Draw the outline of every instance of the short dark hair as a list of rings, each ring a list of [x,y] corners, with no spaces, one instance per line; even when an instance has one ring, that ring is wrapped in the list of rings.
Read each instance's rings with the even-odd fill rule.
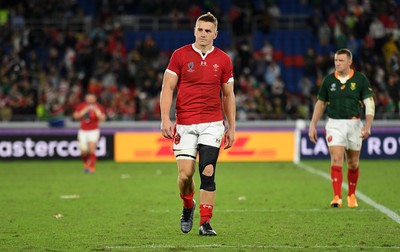
[[[207,13],[200,16],[198,18],[196,22],[196,26],[199,21],[210,22],[214,24],[216,28],[217,31],[218,27],[218,21],[216,17],[210,12],[207,12]]]
[[[335,54],[337,55],[342,54],[346,54],[351,60],[352,58],[352,53],[349,49],[345,48],[343,48],[338,50],[337,50]]]

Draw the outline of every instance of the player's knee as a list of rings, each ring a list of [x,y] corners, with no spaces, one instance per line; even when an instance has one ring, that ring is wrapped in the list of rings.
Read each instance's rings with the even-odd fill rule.
[[[192,183],[193,178],[194,177],[187,174],[179,174],[178,176],[178,180],[179,182],[184,184],[188,184]]]
[[[357,160],[348,160],[348,169],[353,169],[353,170],[358,168],[359,164]]]
[[[184,183],[189,182],[191,182],[193,178],[194,172],[194,168],[180,168],[179,171],[178,176],[178,180]]]
[[[206,176],[212,176],[214,173],[214,168],[212,164],[210,164],[206,166],[203,171],[202,174]]]
[[[91,153],[95,153],[97,148],[97,143],[89,143],[88,148],[88,152]]]
[[[200,189],[203,190],[212,192],[216,190],[216,184],[214,178],[214,176],[202,176],[201,178],[201,182]]]
[[[83,143],[79,143],[80,151],[83,153],[88,153],[89,149],[87,144]]]
[[[200,176],[201,176],[201,182],[200,189],[208,191],[215,191],[216,189],[215,179],[214,172],[214,168],[212,164],[206,166]]]
[[[201,182],[200,189],[208,191],[215,191],[216,189],[215,178],[215,170],[219,152],[219,148],[203,145],[199,145],[199,169]]]
[[[341,156],[336,155],[332,155],[331,160],[332,158],[332,163],[335,165],[342,165],[343,161],[343,158],[339,157]]]

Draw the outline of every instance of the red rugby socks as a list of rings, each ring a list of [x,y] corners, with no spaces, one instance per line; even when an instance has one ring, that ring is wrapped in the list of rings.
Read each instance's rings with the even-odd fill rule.
[[[184,208],[190,209],[193,208],[193,204],[194,204],[193,202],[194,192],[188,195],[183,195],[181,192],[180,197],[182,198],[183,202]]]
[[[331,176],[334,195],[339,195],[341,199],[341,193],[343,177],[342,176],[342,167],[340,166],[331,166]]]
[[[359,175],[359,167],[355,168],[357,169],[348,169],[348,175],[347,173],[348,183],[348,195],[355,194],[357,183]]]
[[[211,216],[212,218],[213,205],[209,204],[200,204],[200,225],[201,225],[207,221],[210,222]]]

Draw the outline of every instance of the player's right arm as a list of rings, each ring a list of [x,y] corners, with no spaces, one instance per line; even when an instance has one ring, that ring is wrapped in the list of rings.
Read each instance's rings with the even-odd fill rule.
[[[174,126],[170,118],[170,111],[172,103],[174,90],[178,82],[178,76],[173,72],[167,69],[164,74],[161,93],[160,96],[161,123],[162,135],[166,138],[172,139],[174,134],[173,129],[174,131]]]
[[[87,106],[83,108],[80,106],[78,106],[75,110],[73,114],[73,118],[76,120],[80,120],[88,111],[88,107]]]
[[[316,130],[316,126],[318,122],[322,116],[325,110],[326,106],[327,103],[323,101],[319,100],[317,100],[317,101],[314,108],[312,119],[309,126],[309,133],[308,131],[310,141],[314,143],[315,144],[318,138],[317,132]]]

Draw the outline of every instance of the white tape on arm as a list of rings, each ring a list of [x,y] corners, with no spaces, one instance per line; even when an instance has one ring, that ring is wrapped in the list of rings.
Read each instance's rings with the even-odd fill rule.
[[[373,97],[369,97],[363,100],[366,110],[366,115],[373,115],[374,117],[375,111],[375,105]]]

